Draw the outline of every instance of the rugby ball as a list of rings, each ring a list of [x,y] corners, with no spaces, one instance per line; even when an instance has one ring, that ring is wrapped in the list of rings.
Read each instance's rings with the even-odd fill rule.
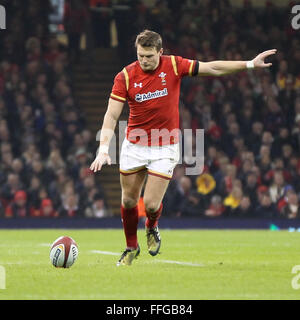
[[[55,240],[51,246],[50,253],[50,260],[53,266],[59,268],[68,268],[72,266],[76,260],[78,256],[78,247],[75,241],[71,238],[67,236],[62,236]]]

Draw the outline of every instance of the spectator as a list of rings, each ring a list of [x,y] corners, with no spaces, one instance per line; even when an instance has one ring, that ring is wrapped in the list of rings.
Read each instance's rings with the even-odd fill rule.
[[[19,175],[13,173],[9,173],[11,174],[8,174],[7,181],[3,186],[1,189],[1,198],[4,205],[5,206],[9,204],[9,202],[13,200],[15,193],[23,188],[23,184],[21,183]]]
[[[222,184],[222,194],[224,195],[228,195],[232,190],[233,186],[233,182],[236,178],[237,174],[237,170],[236,166],[232,165],[233,164],[228,164],[226,167],[226,174],[224,177],[223,181],[221,182]]]
[[[78,217],[82,216],[82,212],[79,207],[78,195],[72,193],[67,195],[65,200],[64,200],[62,205],[59,211],[59,216],[69,218]]]
[[[95,175],[90,172],[84,177],[83,181],[83,185],[84,189],[82,193],[81,194],[83,198],[86,197],[89,192],[94,189],[98,191],[95,193],[99,193],[103,195],[104,193],[101,187],[97,183],[96,185]]]
[[[186,201],[188,201],[188,196],[190,192],[192,186],[192,182],[190,178],[187,176],[182,176],[178,181],[177,188],[176,193],[177,191],[177,195],[174,196],[178,197],[178,206],[177,206],[173,209],[176,216],[178,217],[182,216],[184,209],[185,209]]]
[[[38,151],[37,146],[33,143],[29,143],[25,149],[25,150],[22,154],[23,161],[25,162],[25,166],[28,165],[30,165],[33,161],[34,160],[38,160],[40,159],[40,155]]]
[[[208,209],[205,210],[204,215],[208,217],[217,217],[222,216],[225,210],[225,207],[222,202],[222,197],[218,195],[213,195],[215,196],[212,196],[210,204],[208,208]]]
[[[200,217],[203,213],[203,205],[204,201],[201,201],[201,199],[198,192],[193,190],[190,190],[186,196],[185,194],[185,197],[181,204],[180,210],[177,214],[178,218],[179,216],[190,217]],[[183,183],[183,181],[180,182]]]
[[[54,209],[53,204],[51,200],[52,199],[46,198],[42,200],[41,205],[39,212],[39,217],[45,217],[49,218],[58,217],[59,215],[59,213]]]
[[[192,183],[191,179],[187,176],[183,175],[180,174],[178,170],[177,169],[178,176],[173,180],[170,183],[169,191],[165,198],[164,203],[164,209],[167,213],[168,215],[173,216],[179,217],[182,216],[185,206],[185,205],[188,200],[188,196],[190,191],[192,187]]]
[[[36,176],[47,185],[52,181],[53,174],[51,170],[44,168],[44,165],[42,161],[38,160],[33,160],[31,165],[32,175],[34,175]]]
[[[239,177],[244,181],[245,181],[245,177],[249,175],[249,174],[253,172],[254,162],[254,161],[248,158],[244,158],[246,159],[242,159],[242,162],[239,174]]]
[[[41,187],[39,190],[38,195],[38,203],[40,203],[41,204],[44,199],[49,198],[49,195],[47,189],[45,187]]]
[[[260,149],[260,154],[258,162],[262,172],[262,175],[265,176],[265,175],[271,168],[271,154],[270,147],[268,146],[262,145]]]
[[[223,195],[224,190],[223,189],[224,185],[223,181],[226,174],[227,166],[229,163],[229,159],[228,157],[224,155],[219,158],[219,167],[218,171],[214,174],[214,177],[216,181],[216,185],[217,191],[218,193]]]
[[[284,144],[282,147],[282,152],[281,152],[283,160],[285,166],[287,165],[290,158],[292,157],[293,153],[293,149],[291,145],[289,144]]]
[[[282,171],[277,171],[274,173],[273,182],[269,190],[272,203],[276,204],[280,198],[284,195],[285,189],[285,182],[284,177]]]
[[[226,196],[223,203],[227,208],[228,215],[230,216],[234,213],[235,209],[239,206],[243,196],[243,190],[238,186],[236,186],[232,188],[232,190],[227,197]]]
[[[264,125],[266,129],[267,130],[271,133],[276,133],[279,127],[285,125],[285,119],[282,113],[281,107],[280,106],[277,101],[273,98],[269,98],[267,103],[268,111],[269,111],[266,115],[264,121]]]
[[[287,198],[287,203],[280,212],[280,217],[291,219],[299,218],[300,216],[300,212],[299,199],[296,193],[294,191],[290,193],[289,194]]]
[[[6,207],[5,213],[5,217],[10,218],[24,218],[28,217],[33,214],[33,209],[28,206],[27,197],[26,191],[20,190],[14,194],[14,199],[12,203]]]
[[[36,210],[38,210],[40,206],[40,202],[39,193],[42,186],[41,180],[36,176],[32,176],[29,184],[28,193],[28,201],[32,207]]]
[[[209,168],[209,172],[213,174],[218,170],[219,166],[218,156],[217,149],[215,146],[211,145],[212,146],[209,146],[206,153],[205,162],[206,166]]]
[[[73,163],[73,165],[71,169],[72,173],[72,175],[76,178],[78,177],[79,171],[81,167],[88,167],[91,159],[91,154],[88,154],[85,148],[79,148],[76,152],[74,156],[69,158],[69,162],[70,164]]]
[[[57,149],[55,150],[54,150],[50,153],[46,166],[47,168],[52,170],[55,172],[58,170],[66,167],[66,165],[61,155],[59,150]]]
[[[53,180],[49,186],[49,194],[51,198],[52,199],[56,199],[55,203],[57,204],[60,203],[60,196],[63,192],[65,188],[65,186],[69,180],[70,179],[66,172],[64,168],[60,168],[60,169],[56,171],[56,177],[54,181]]]
[[[90,217],[101,218],[110,216],[109,212],[108,211],[105,206],[103,196],[100,194],[95,194],[92,205],[86,208],[85,211],[85,215],[86,217]]]
[[[60,195],[60,199],[62,203],[65,203],[67,198],[70,196],[68,195],[74,195],[75,193],[74,183],[73,180],[69,179],[64,185],[62,192]]]
[[[84,129],[81,133],[81,138],[82,136],[83,143],[88,153],[92,153],[93,154],[95,150],[94,142],[92,138],[92,134],[90,130],[86,129]]]
[[[279,132],[274,141],[274,156],[276,157],[280,157],[282,154],[282,149],[283,145],[287,145],[288,144],[292,141],[291,138],[289,130],[287,127],[281,127],[280,129],[279,127]]]
[[[27,183],[28,178],[27,176],[26,169],[25,171],[24,165],[22,160],[18,158],[16,158],[12,160],[11,167],[12,173],[19,175],[20,179],[25,182],[26,185]]]
[[[255,206],[252,204],[251,199],[250,197],[246,195],[247,196],[243,196],[238,207],[235,211],[235,217],[238,218],[250,218],[254,217],[254,210]]]
[[[278,213],[276,207],[272,201],[270,194],[268,192],[264,192],[259,198],[259,204],[255,210],[255,216],[259,217],[260,218],[272,218],[277,217]]]
[[[248,145],[254,153],[257,156],[261,149],[261,144],[263,129],[263,124],[260,122],[254,122],[252,125],[252,131],[248,137]]]
[[[252,204],[255,208],[258,204],[256,191],[258,186],[258,179],[255,173],[250,171],[246,177],[246,181],[244,190],[244,194],[248,196],[250,200],[250,204]]]

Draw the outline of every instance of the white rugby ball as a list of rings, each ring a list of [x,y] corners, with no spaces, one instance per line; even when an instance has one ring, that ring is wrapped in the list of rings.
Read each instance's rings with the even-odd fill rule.
[[[62,236],[55,240],[51,246],[50,253],[50,260],[53,266],[54,266],[58,268],[68,268],[72,266],[76,260],[78,256],[78,247],[75,241],[71,238],[67,236]]]

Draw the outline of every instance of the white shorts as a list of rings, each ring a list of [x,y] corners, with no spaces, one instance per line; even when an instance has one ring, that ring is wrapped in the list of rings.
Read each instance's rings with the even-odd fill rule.
[[[173,174],[173,170],[179,161],[180,157],[180,152],[179,143],[170,145],[156,146],[144,146],[136,144],[130,142],[125,138],[122,144],[120,156],[120,173],[124,175],[132,174],[147,169],[149,174],[161,177],[162,178],[170,180]]]

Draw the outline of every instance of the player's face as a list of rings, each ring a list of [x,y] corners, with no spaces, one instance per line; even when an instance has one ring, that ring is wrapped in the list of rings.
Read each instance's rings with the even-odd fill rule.
[[[159,59],[163,52],[163,49],[159,50],[159,51],[154,47],[149,48],[138,45],[137,48],[137,57],[141,67],[143,71],[151,71],[156,69],[159,64]]]

